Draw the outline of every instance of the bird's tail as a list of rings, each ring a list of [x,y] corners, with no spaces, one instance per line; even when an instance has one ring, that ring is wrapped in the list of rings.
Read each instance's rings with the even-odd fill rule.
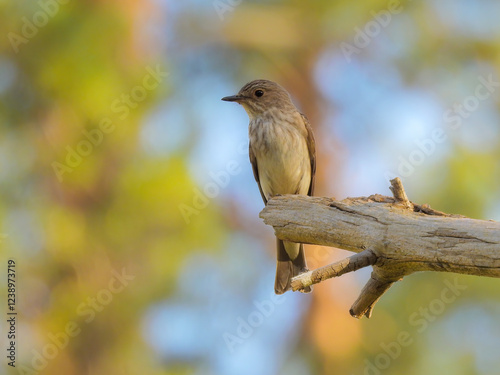
[[[303,244],[297,244],[299,247],[298,255],[292,260],[287,252],[283,241],[278,239],[277,240],[277,264],[275,284],[275,294],[282,294],[291,288],[291,279],[303,272],[307,271],[306,261],[303,246]],[[301,290],[299,292],[308,293],[312,291],[312,287],[308,287]]]

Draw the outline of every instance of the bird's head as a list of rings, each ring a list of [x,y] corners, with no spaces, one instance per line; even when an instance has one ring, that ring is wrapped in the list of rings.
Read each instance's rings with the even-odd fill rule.
[[[236,102],[242,105],[251,119],[260,116],[269,111],[277,110],[282,111],[295,111],[296,109],[291,100],[290,96],[286,90],[277,83],[267,80],[261,80],[252,81],[243,86],[240,91],[236,95],[224,97],[220,100]]]

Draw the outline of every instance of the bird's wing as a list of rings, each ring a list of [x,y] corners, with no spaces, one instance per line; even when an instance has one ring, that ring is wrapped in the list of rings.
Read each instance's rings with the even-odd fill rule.
[[[316,162],[315,142],[311,126],[306,116],[301,114],[307,133],[307,138],[306,140],[308,148],[311,166],[311,180],[308,195],[311,196],[313,195],[315,182]]]
[[[257,183],[263,200],[265,204],[267,204],[267,200],[263,192],[260,182],[258,170],[257,160],[253,151],[250,142],[249,147],[249,156],[253,171],[254,177]]]

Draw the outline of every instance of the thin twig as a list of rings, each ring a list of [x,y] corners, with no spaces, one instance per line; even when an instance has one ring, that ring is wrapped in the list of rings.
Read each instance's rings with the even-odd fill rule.
[[[405,191],[403,187],[401,179],[398,176],[390,181],[391,184],[390,189],[391,190],[393,194],[395,199],[402,205],[406,208],[409,209],[413,210],[413,205],[409,200]]]
[[[293,278],[291,284],[293,292],[323,281],[327,279],[340,276],[346,273],[352,272],[376,263],[377,257],[371,250],[366,250],[364,251],[339,261],[317,269],[303,273]]]
[[[357,299],[353,304],[349,312],[354,317],[360,319],[364,314],[367,318],[371,317],[374,306],[386,291],[393,285],[396,280],[390,280],[382,279],[376,276],[375,277],[375,270],[366,284],[360,293],[359,297]]]

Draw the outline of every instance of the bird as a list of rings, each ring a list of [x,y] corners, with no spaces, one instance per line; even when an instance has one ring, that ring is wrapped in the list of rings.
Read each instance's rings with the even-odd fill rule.
[[[316,167],[315,141],[309,120],[296,107],[293,103],[290,94],[279,84],[269,80],[259,79],[245,84],[236,95],[224,97],[220,100],[239,103],[245,110],[249,118],[249,156],[254,176],[265,205],[273,196],[288,194],[313,195]],[[284,241],[277,238],[277,262],[275,284],[275,294],[282,294],[291,288],[291,281],[293,277],[307,271],[306,261],[303,244]],[[305,293],[311,292],[311,286],[299,290]]]

